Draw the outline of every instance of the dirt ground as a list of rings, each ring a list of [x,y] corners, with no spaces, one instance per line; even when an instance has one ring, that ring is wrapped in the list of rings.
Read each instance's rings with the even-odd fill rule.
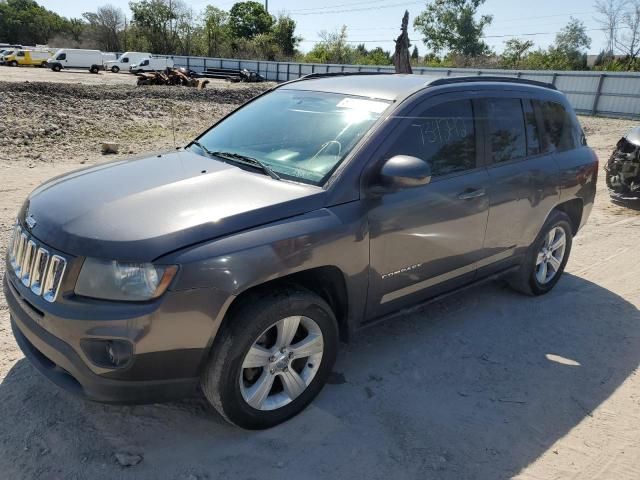
[[[200,397],[163,405],[109,406],[82,401],[53,386],[29,365],[12,339],[6,302],[0,297],[0,478],[97,479],[131,478],[152,479],[364,478],[369,479],[519,479],[634,480],[640,478],[640,282],[640,212],[610,203],[601,176],[596,206],[589,222],[576,239],[565,276],[554,291],[543,298],[524,297],[495,282],[430,305],[427,309],[368,329],[349,345],[343,344],[331,383],[304,413],[275,429],[251,433],[227,426]],[[64,85],[0,83],[0,259],[4,257],[9,230],[20,204],[32,189],[49,177],[105,159],[98,151],[101,140],[120,142],[122,155],[173,147],[170,109],[174,109],[178,145],[259,90],[255,87],[222,85],[205,93],[172,87],[144,90],[124,85]],[[598,152],[602,164],[617,140],[633,123],[626,120],[581,118],[591,144]],[[116,458],[122,453],[141,457],[137,465],[123,468]]]

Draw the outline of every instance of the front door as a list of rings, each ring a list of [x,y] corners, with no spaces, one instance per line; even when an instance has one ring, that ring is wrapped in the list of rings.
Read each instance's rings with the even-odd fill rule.
[[[483,244],[488,215],[488,173],[479,163],[479,145],[472,99],[457,94],[454,99],[447,95],[432,97],[417,107],[401,120],[385,146],[383,160],[398,155],[410,155],[431,163],[432,179],[428,185],[387,193],[369,201],[370,254],[370,271],[367,319],[371,320],[392,311],[472,280],[475,274],[475,264],[483,255]]]

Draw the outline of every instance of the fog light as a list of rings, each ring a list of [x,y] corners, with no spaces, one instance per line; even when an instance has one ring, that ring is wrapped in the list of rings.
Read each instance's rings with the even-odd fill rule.
[[[131,351],[130,344],[125,342],[117,341],[109,341],[106,348],[109,360],[113,366],[119,367],[125,365],[129,360],[131,356]]]
[[[105,368],[120,368],[128,364],[132,357],[133,349],[131,342],[120,340],[83,339],[81,342],[81,346],[87,357],[97,366]]]

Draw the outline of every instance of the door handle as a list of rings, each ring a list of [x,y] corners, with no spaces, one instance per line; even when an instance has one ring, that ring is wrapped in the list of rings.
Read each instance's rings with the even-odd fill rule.
[[[463,200],[468,200],[481,197],[486,195],[486,192],[484,188],[480,188],[476,189],[468,189],[458,195],[458,199]]]

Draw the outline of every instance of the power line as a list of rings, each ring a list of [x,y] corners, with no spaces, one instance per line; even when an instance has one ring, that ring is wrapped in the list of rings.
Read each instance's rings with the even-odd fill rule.
[[[559,31],[555,32],[541,32],[523,33],[513,34],[491,35],[485,35],[480,38],[486,39],[497,38],[513,38],[525,36],[552,35],[560,33]],[[347,43],[391,43],[395,41],[392,39],[364,40],[358,39],[353,40],[346,40]],[[601,28],[596,28],[592,29],[586,29],[586,31],[603,31],[608,30]],[[303,40],[302,43],[307,43],[311,42],[316,43],[316,40]],[[620,27],[623,28],[629,28],[627,27]]]
[[[316,7],[297,9],[292,10],[289,12],[293,13],[322,10],[329,8],[350,7],[357,5],[365,5],[373,3],[383,3],[389,0],[366,0],[368,1],[357,2],[346,4],[335,4]]]
[[[317,11],[305,12],[299,12],[297,13],[293,11],[289,12],[291,15],[296,16],[319,15],[330,14],[364,11],[367,11],[371,9],[371,6],[367,7],[353,8],[346,9],[330,10]],[[407,8],[410,6],[406,2],[402,2],[404,3],[399,3],[387,5],[377,6],[374,8],[379,9],[384,9],[400,7]],[[417,1],[413,2],[410,2],[411,6],[415,4],[423,4],[423,1]]]

